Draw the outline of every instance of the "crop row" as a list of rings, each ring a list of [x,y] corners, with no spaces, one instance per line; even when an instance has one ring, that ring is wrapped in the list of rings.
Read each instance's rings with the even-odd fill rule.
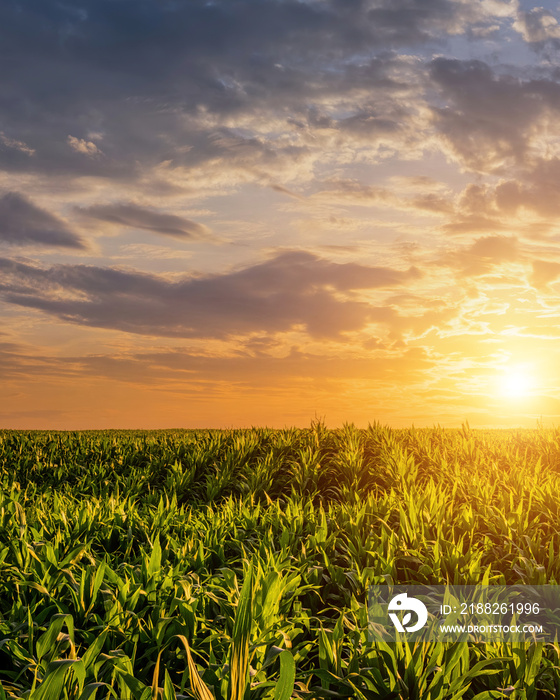
[[[229,700],[272,698],[431,698],[558,698],[559,648],[555,645],[381,645],[368,641],[366,592],[373,583],[557,583],[560,579],[560,431],[391,430],[375,424],[365,431],[349,426],[334,431],[317,422],[307,430],[188,431],[55,433],[3,431],[0,440],[0,697],[39,700],[103,698],[187,698]]]

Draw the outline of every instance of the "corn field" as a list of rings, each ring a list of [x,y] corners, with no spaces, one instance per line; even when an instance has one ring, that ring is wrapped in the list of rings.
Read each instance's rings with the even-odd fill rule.
[[[389,429],[376,423],[363,431],[349,425],[331,431],[318,421],[308,429],[206,431],[0,432],[0,698],[39,700],[129,700],[268,700],[351,698],[363,700],[560,699],[560,647],[556,644],[382,644],[368,641],[367,591],[371,584],[539,584],[560,582],[560,430]]]

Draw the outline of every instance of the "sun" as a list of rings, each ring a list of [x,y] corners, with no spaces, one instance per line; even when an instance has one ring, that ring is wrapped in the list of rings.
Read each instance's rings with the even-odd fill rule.
[[[523,398],[530,395],[534,387],[534,383],[530,372],[527,368],[520,366],[506,368],[500,382],[500,392],[504,398]]]

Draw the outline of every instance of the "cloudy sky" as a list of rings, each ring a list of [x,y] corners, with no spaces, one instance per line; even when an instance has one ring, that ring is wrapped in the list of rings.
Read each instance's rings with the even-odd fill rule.
[[[78,0],[70,4],[50,0],[6,0],[0,4],[0,284],[0,428],[113,428],[307,426],[316,417],[330,424],[379,422],[394,426],[534,426],[560,422],[560,228],[560,4],[508,0]]]

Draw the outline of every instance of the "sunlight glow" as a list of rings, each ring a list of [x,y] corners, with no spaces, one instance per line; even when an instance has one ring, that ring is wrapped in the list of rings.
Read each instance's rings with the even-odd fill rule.
[[[530,372],[527,368],[520,366],[506,368],[501,379],[500,392],[504,398],[522,398],[530,395],[534,387],[534,382]]]

